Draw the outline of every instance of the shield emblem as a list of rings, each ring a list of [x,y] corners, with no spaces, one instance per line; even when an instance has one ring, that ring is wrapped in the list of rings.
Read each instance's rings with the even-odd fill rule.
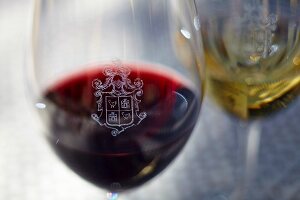
[[[98,108],[96,113],[91,114],[91,118],[95,121],[101,126],[104,126],[112,130],[111,135],[116,136],[123,132],[127,129],[131,127],[136,126],[140,124],[142,120],[146,118],[147,114],[146,112],[140,112],[139,105],[142,101],[140,99],[143,93],[142,86],[143,88],[143,82],[140,78],[136,78],[133,82],[127,77],[130,73],[130,69],[119,65],[112,67],[106,68],[103,73],[106,76],[105,83],[98,79],[94,79],[92,83],[92,87],[96,90],[94,95],[97,99]]]
[[[105,98],[106,118],[106,123],[111,126],[116,126],[129,125],[133,123],[133,106],[132,97],[130,96],[119,96],[121,97],[106,96]]]

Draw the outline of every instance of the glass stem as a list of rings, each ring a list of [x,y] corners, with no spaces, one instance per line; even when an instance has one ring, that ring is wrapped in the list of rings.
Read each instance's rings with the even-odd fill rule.
[[[240,152],[238,152],[238,163],[242,165],[240,165],[241,173],[237,182],[236,188],[232,195],[230,199],[235,200],[246,200],[248,195],[249,190],[252,186],[253,182],[255,181],[258,158],[259,147],[261,134],[261,125],[260,121],[250,121],[246,122],[242,122],[240,129],[243,129],[240,131],[238,133]]]

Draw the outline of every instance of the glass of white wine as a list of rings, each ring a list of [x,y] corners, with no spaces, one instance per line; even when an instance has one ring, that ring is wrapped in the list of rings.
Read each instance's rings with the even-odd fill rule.
[[[183,62],[187,63],[195,56],[193,52],[189,51],[189,46],[194,44],[182,31],[182,22],[186,20],[192,20],[201,30],[204,50],[206,70],[206,83],[209,99],[213,101],[227,112],[242,126],[237,133],[243,149],[240,153],[239,158],[244,169],[244,175],[238,183],[238,187],[230,199],[245,199],[247,188],[255,175],[255,169],[257,165],[257,157],[259,150],[260,140],[264,123],[275,124],[279,116],[283,116],[280,120],[285,122],[284,126],[288,127],[292,125],[291,121],[284,119],[284,114],[298,105],[300,88],[300,0],[191,0],[187,2],[198,13],[193,17],[187,14],[179,14],[175,39],[178,46],[184,46],[178,51]],[[300,128],[295,127],[292,131],[296,134],[300,132]],[[179,8],[182,2],[176,1],[174,8]],[[271,128],[263,131],[270,132],[275,130]]]
[[[299,54],[300,30],[299,20],[300,16],[300,2],[296,0],[285,1],[255,0],[244,1],[236,0],[224,1],[221,5],[219,1],[206,1],[205,3],[211,12],[203,13],[203,26],[202,31],[204,39],[206,63],[208,67],[209,92],[211,91],[219,103],[230,112],[244,119],[252,118],[256,116],[267,115],[279,109],[287,106],[287,104],[297,97],[300,78],[299,74],[300,60]]]

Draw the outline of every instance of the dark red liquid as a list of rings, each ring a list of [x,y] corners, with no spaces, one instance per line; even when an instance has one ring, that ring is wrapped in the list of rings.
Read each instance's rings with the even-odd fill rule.
[[[150,65],[137,66],[129,64],[127,70],[123,71],[116,67],[111,67],[111,71],[104,73],[107,66],[100,66],[95,69],[79,73],[66,78],[50,87],[44,94],[44,101],[47,106],[42,112],[50,132],[49,139],[57,154],[72,170],[87,180],[101,187],[114,191],[128,189],[142,184],[163,170],[178,154],[188,139],[195,125],[200,107],[199,97],[188,87],[185,81],[169,71],[150,71],[155,68]],[[126,109],[121,107],[124,97],[128,104]],[[128,91],[137,88],[133,93],[125,95],[124,90]],[[99,104],[99,92],[102,99]],[[91,116],[98,116],[97,120]]]

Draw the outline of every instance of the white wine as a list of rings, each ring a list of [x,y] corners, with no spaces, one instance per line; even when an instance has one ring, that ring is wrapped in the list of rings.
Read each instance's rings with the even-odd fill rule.
[[[246,119],[257,116],[266,115],[285,107],[295,99],[299,95],[300,89],[300,30],[299,26],[300,16],[300,4],[299,0],[281,1],[252,0],[254,1],[236,1],[241,3],[235,6],[230,12],[219,9],[217,3],[212,5],[209,16],[200,16],[206,67],[207,86],[208,92],[223,108],[241,118]],[[176,36],[177,49],[179,56],[185,65],[190,65],[195,56],[193,52],[189,51],[189,45],[194,45],[191,40],[178,32]]]
[[[249,8],[245,8],[243,18],[228,20],[218,20],[211,19],[203,28],[203,35],[205,56],[207,71],[207,81],[209,94],[213,96],[217,103],[232,113],[242,118],[247,119],[251,117],[268,114],[281,108],[285,107],[298,96],[300,89],[300,53],[299,49],[300,41],[300,31],[298,26],[296,26],[296,20],[291,20],[281,19],[275,14],[265,12],[258,7],[255,14],[247,15]]]
[[[218,70],[219,66],[206,54],[207,62],[207,86],[209,94],[218,104],[228,111],[244,119],[246,119],[257,116],[265,115],[286,107],[299,95],[300,89],[300,61],[299,63],[300,57],[295,57],[290,71],[279,78],[274,79],[273,81],[269,81],[256,83],[247,83],[247,81],[238,81],[231,77],[223,78],[227,74],[222,74],[222,70]]]

